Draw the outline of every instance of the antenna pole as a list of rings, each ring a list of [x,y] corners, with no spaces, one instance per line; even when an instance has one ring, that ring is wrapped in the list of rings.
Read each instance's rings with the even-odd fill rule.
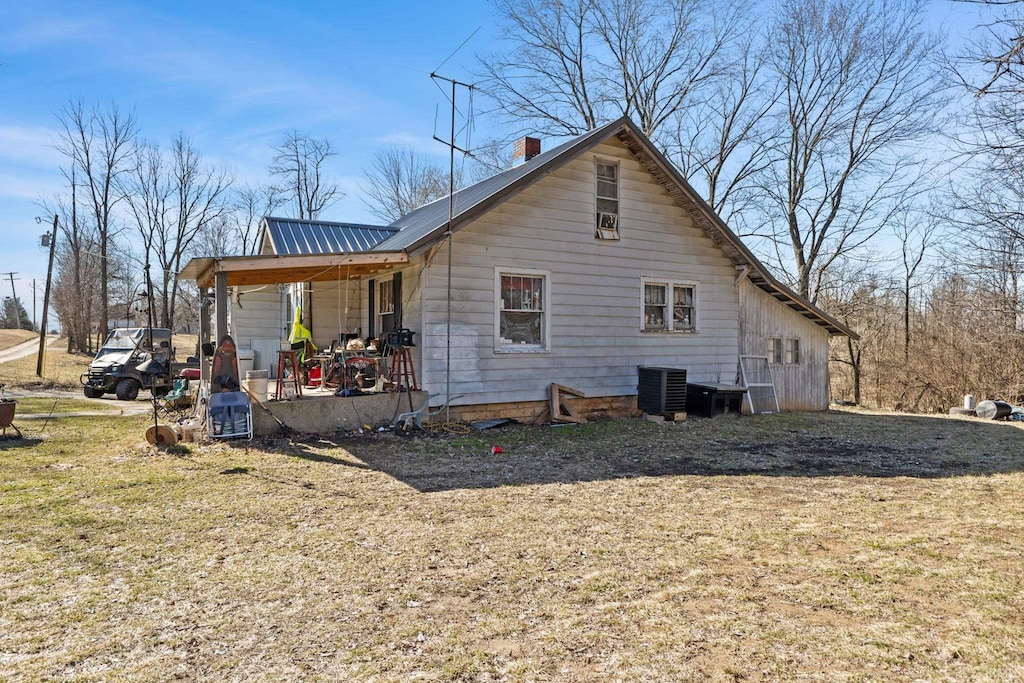
[[[447,242],[446,329],[446,348],[445,391],[446,402],[444,408],[446,422],[450,421],[451,378],[452,297],[452,275],[453,253],[452,243],[454,210],[454,162],[456,149],[461,152],[466,151],[457,147],[455,138],[456,92],[457,86],[462,86],[472,90],[473,85],[446,78],[435,73],[431,73],[431,77],[448,82],[451,86],[451,101],[450,136],[447,141],[434,138],[449,147],[450,155],[448,211],[448,220],[445,235]]]

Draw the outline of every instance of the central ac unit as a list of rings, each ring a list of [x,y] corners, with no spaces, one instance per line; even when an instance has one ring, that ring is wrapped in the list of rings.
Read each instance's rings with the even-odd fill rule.
[[[652,367],[638,367],[639,377],[637,394],[638,398],[638,408],[649,414],[663,414],[685,412],[687,392],[686,369]]]

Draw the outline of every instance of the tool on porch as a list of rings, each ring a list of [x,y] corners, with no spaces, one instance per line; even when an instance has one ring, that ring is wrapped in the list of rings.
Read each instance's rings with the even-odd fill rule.
[[[252,400],[277,422],[281,430],[282,434],[290,434],[293,430],[289,427],[279,418],[255,395],[248,388],[243,386],[243,390],[249,395]]]
[[[291,383],[294,390],[294,395],[300,398],[302,397],[302,391],[300,379],[300,371],[296,349],[279,350],[276,374],[275,400],[280,400],[285,393],[285,388],[288,383]]]

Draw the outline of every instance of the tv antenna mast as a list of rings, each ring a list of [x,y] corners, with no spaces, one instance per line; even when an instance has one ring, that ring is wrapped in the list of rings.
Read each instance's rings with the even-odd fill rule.
[[[448,220],[444,235],[447,242],[446,329],[445,407],[445,422],[450,421],[451,381],[451,339],[452,317],[452,263],[453,259],[452,238],[452,226],[454,215],[454,164],[456,151],[469,156],[469,151],[456,145],[456,99],[458,88],[465,88],[469,93],[469,101],[471,102],[474,85],[439,75],[435,69],[430,75],[432,80],[444,82],[450,84],[450,135],[447,141],[434,134],[434,139],[449,147],[449,177]],[[473,37],[479,29],[478,27],[455,51],[438,66],[438,70]],[[466,115],[471,118],[471,111]]]

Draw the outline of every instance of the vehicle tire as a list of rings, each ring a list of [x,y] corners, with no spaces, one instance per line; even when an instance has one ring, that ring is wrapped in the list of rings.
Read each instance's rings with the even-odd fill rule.
[[[83,390],[85,397],[94,399],[97,398],[101,398],[105,392],[101,389],[88,385],[84,385]]]
[[[116,395],[119,400],[126,401],[133,401],[137,398],[140,386],[136,380],[129,378],[124,378],[119,381],[116,387]]]

